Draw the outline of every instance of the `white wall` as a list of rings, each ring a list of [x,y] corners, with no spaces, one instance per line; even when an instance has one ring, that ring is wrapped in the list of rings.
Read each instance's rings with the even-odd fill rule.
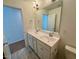
[[[60,52],[59,53],[61,57],[60,59],[64,59],[63,55],[64,57],[64,51],[65,53],[64,47],[66,44],[76,48],[76,1],[74,0],[63,0],[63,5],[62,12],[62,16],[61,23],[60,30],[61,40],[60,45],[59,49],[60,47]],[[75,56],[75,55],[71,57],[68,58],[70,58],[74,57],[76,59],[74,56]]]
[[[65,43],[74,47],[76,47],[76,1],[74,0],[63,0],[63,4],[62,15],[61,25],[60,32],[61,36],[65,42]]]

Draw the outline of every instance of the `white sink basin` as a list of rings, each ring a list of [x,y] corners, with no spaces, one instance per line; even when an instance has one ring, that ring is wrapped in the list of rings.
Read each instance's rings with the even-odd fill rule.
[[[51,42],[55,40],[53,37],[43,36],[40,37],[40,38],[45,41],[50,43]]]

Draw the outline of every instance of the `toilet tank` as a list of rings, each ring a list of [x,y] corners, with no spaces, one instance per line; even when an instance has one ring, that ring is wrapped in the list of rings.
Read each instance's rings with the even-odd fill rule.
[[[66,59],[76,59],[76,49],[70,46],[66,45],[65,48],[65,55]]]

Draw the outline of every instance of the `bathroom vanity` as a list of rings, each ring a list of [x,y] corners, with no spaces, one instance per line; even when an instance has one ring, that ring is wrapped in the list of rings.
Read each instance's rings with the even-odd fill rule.
[[[29,47],[31,47],[32,50],[38,55],[40,59],[55,59],[56,55],[58,50],[57,50],[59,39],[60,41],[60,35],[59,37],[58,33],[54,32],[53,35],[53,37],[49,37],[49,35],[48,34],[41,31],[37,32],[36,32],[32,30],[33,31],[28,31],[27,35]]]

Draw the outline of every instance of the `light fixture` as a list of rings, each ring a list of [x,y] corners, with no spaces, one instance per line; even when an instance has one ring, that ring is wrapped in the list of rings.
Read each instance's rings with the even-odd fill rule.
[[[35,0],[33,3],[33,8],[36,8],[34,9],[39,10],[39,6],[37,2]]]

